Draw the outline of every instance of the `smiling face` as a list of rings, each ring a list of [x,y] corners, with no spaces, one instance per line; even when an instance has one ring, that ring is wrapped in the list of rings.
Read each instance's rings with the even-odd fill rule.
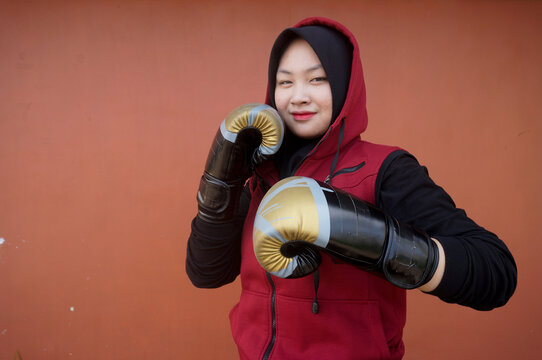
[[[323,66],[311,46],[304,39],[295,39],[288,47],[281,58],[276,75],[275,104],[279,113],[288,127],[296,136],[309,139],[323,135],[327,130],[332,119],[332,92]]]

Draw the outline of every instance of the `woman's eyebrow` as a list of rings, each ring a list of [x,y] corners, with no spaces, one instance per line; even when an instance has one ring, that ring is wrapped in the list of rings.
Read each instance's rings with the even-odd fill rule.
[[[311,72],[319,69],[323,69],[323,67],[321,64],[317,64],[313,66],[312,66],[305,70],[306,73],[310,73]],[[291,75],[293,73],[285,69],[279,68],[277,71],[277,73],[282,73],[287,75]]]
[[[320,69],[324,68],[323,67],[321,64],[317,64],[307,69],[306,72],[310,72]]]

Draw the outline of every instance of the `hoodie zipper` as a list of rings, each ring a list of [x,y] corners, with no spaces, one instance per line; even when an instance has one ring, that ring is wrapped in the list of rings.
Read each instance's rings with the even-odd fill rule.
[[[301,160],[295,168],[292,174],[292,176],[295,175],[298,170],[307,158],[311,156],[314,152],[315,153],[321,143],[323,143],[327,138],[330,135],[331,131],[328,131],[324,136],[308,154]],[[344,122],[345,119],[343,117],[342,121]]]
[[[276,339],[276,288],[270,273],[266,273],[268,281],[272,288],[271,299],[272,332],[270,341],[265,351],[262,360],[268,360],[273,349]],[[322,139],[318,143],[299,163],[293,171],[294,176],[298,170],[306,159],[314,153],[318,149],[319,145],[325,141],[331,132],[329,130]],[[319,312],[319,308],[317,298],[319,279],[318,275],[315,275],[315,298],[312,307],[312,311],[315,315]],[[365,161],[363,163],[352,168],[343,169],[329,175],[326,179],[327,182],[333,177],[341,173],[347,172],[356,170],[349,170],[356,168],[358,169],[365,165]],[[341,128],[340,131],[338,148],[336,157],[338,157],[338,153],[342,140],[344,129],[344,124],[345,118],[342,118]]]
[[[272,332],[270,341],[263,356],[263,360],[268,360],[271,352],[274,346],[276,339],[276,312],[275,308],[276,304],[276,289],[270,273],[266,273],[267,278],[270,284],[272,289],[271,300],[271,305],[272,327]]]
[[[315,152],[318,148],[320,144],[319,142],[311,151],[311,152],[304,157],[303,158],[298,164],[293,171],[292,176],[294,176],[305,160]],[[323,141],[325,138],[321,140]]]

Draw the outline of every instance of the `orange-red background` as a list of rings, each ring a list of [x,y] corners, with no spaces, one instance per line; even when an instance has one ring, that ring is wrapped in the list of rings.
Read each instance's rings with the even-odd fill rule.
[[[409,292],[408,324],[405,330],[406,359],[532,359],[541,353],[540,265],[541,249],[539,218],[541,212],[542,2],[533,1],[343,1],[336,4],[326,1],[185,1],[2,1],[0,10],[0,240],[0,359],[11,359],[18,350],[24,359],[233,359],[238,356],[229,331],[227,313],[239,296],[239,282],[214,291],[194,289],[184,271],[185,248],[191,219],[196,211],[195,193],[212,137],[224,115],[240,104],[264,100],[267,59],[271,43],[280,30],[306,16],[319,15],[337,19],[350,28],[359,40],[368,91],[369,128],[364,137],[370,141],[404,146],[428,166],[432,177],[480,224],[501,235],[515,256],[519,270],[519,289],[506,307],[490,312],[476,312],[415,291]]]

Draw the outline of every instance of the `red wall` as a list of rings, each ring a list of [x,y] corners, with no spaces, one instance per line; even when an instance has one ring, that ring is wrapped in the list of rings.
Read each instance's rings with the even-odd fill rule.
[[[217,290],[193,289],[184,271],[185,248],[191,219],[196,211],[195,193],[212,137],[224,115],[240,104],[263,100],[266,80],[266,62],[272,41],[281,29],[306,16],[321,15],[337,19],[351,29],[359,40],[366,76],[370,122],[365,138],[371,141],[404,146],[429,167],[430,173],[478,223],[502,236],[514,254],[519,266],[519,287],[507,307],[490,312],[479,312],[445,303],[416,291],[409,292],[408,324],[404,332],[408,359],[441,358],[528,359],[540,354],[541,312],[536,290],[540,282],[541,155],[542,93],[542,2],[530,1],[342,1],[339,5],[326,1],[274,1],[263,4],[252,1],[2,1],[0,18],[0,359],[11,359],[18,350],[23,359],[233,359],[237,357],[226,315],[239,296],[239,282]]]

